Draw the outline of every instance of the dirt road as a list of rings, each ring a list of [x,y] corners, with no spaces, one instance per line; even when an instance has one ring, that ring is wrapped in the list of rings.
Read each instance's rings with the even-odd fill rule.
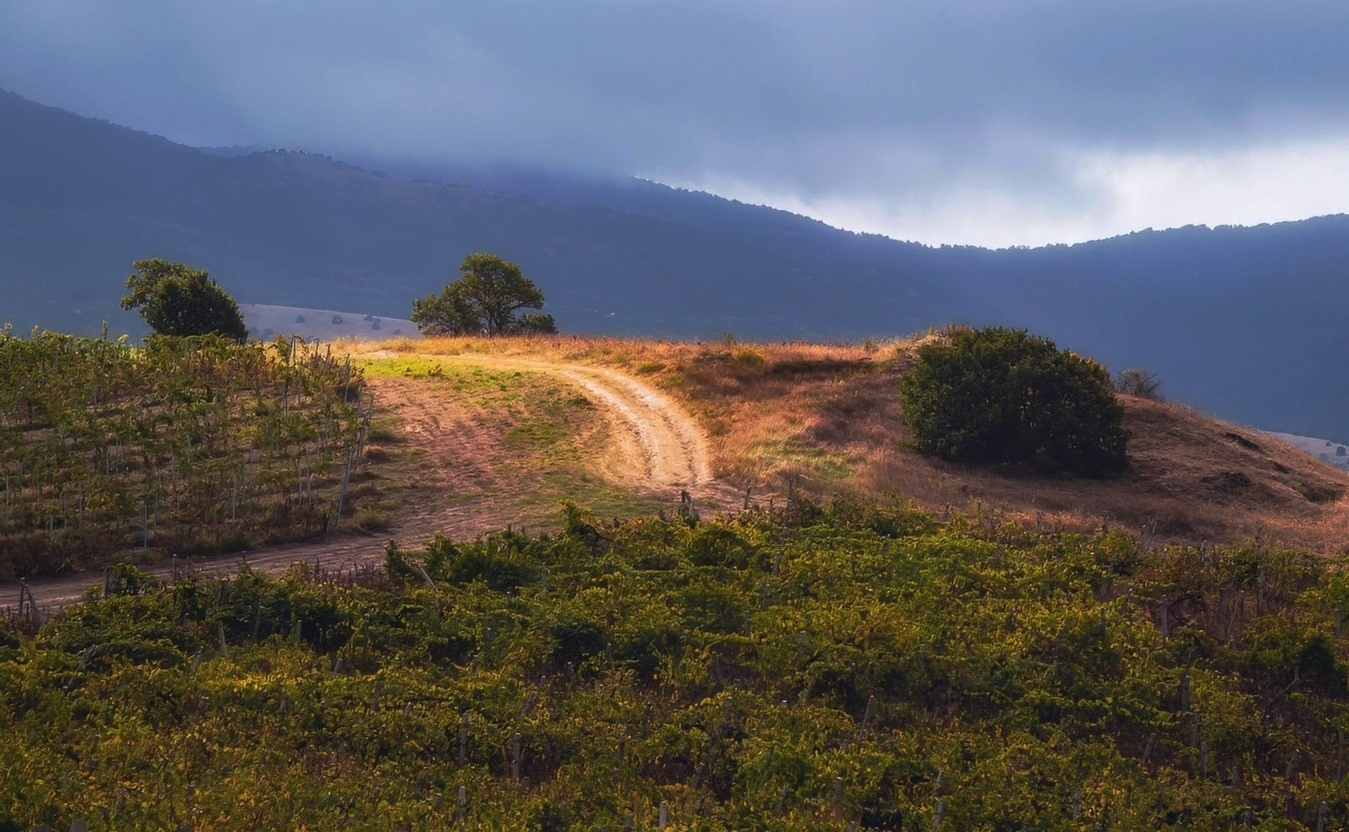
[[[279,574],[300,560],[333,572],[383,562],[385,546],[392,539],[405,548],[418,546],[439,532],[460,540],[509,525],[537,524],[554,509],[523,509],[513,500],[499,498],[504,486],[488,455],[467,456],[462,449],[490,447],[500,440],[416,379],[371,379],[380,404],[396,417],[405,443],[419,460],[416,489],[411,489],[409,503],[395,518],[391,530],[377,535],[348,534],[304,543],[263,547],[238,554],[180,560],[148,570],[166,577],[176,568],[189,574],[231,575],[243,566],[269,574]],[[548,374],[579,387],[609,422],[609,447],[599,475],[634,494],[677,504],[681,491],[688,491],[698,505],[732,508],[740,497],[735,489],[711,477],[705,436],[695,422],[673,401],[648,385],[614,370],[579,364],[496,356],[436,356],[443,361],[482,364],[489,368]],[[78,600],[87,588],[102,581],[98,574],[37,580],[27,585],[39,609],[52,610]],[[0,606],[14,606],[20,597],[20,583],[0,583]]]
[[[615,370],[585,365],[499,357],[455,357],[457,361],[481,361],[495,367],[547,373],[563,378],[586,391],[592,400],[605,409],[615,428],[615,464],[606,472],[614,481],[635,490],[686,490],[709,499],[725,490],[711,476],[706,442],[700,429],[678,405],[653,388]]]

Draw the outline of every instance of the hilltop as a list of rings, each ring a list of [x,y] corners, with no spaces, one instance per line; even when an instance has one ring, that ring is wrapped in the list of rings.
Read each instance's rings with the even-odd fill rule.
[[[1235,544],[1252,539],[1328,553],[1340,552],[1349,536],[1349,475],[1267,434],[1218,420],[1178,403],[1121,395],[1131,436],[1129,470],[1118,479],[1047,478],[967,468],[927,458],[908,449],[898,401],[899,377],[911,366],[921,338],[866,345],[700,343],[563,337],[552,339],[432,339],[386,342],[366,348],[386,352],[476,359],[528,357],[611,367],[662,391],[686,408],[707,435],[711,473],[737,495],[748,491],[752,502],[783,501],[792,488],[822,500],[840,492],[903,497],[922,509],[944,517],[954,513],[1011,520],[1046,529],[1086,530],[1119,527],[1152,545],[1205,542]],[[721,492],[715,499],[723,510],[738,510],[744,500]]]
[[[1127,471],[1113,480],[1044,476],[947,464],[909,450],[898,399],[899,380],[925,337],[863,345],[701,343],[570,337],[485,339],[437,338],[350,343],[352,368],[360,370],[369,422],[349,496],[340,466],[323,477],[301,476],[300,494],[324,519],[292,536],[258,530],[236,501],[240,483],[272,478],[285,494],[289,477],[254,471],[258,451],[246,445],[215,449],[225,467],[253,458],[223,486],[212,485],[196,498],[208,522],[174,511],[171,478],[145,498],[127,498],[123,513],[101,519],[108,547],[94,547],[80,495],[103,484],[53,481],[45,489],[46,508],[9,530],[0,542],[26,557],[4,566],[10,575],[49,576],[125,558],[170,573],[169,552],[241,552],[252,569],[278,573],[300,560],[333,569],[366,569],[382,561],[387,540],[418,546],[442,532],[463,539],[505,528],[556,529],[558,506],[567,499],[613,518],[692,510],[705,516],[780,509],[802,498],[825,504],[836,498],[897,500],[936,517],[1057,532],[1122,531],[1145,547],[1247,544],[1291,547],[1324,554],[1342,553],[1349,536],[1349,475],[1267,435],[1217,420],[1175,403],[1124,395],[1125,424],[1132,433]],[[78,574],[33,585],[40,603],[67,603],[81,596],[89,579]],[[310,451],[299,446],[290,456],[270,454],[273,466],[307,469]],[[238,560],[200,560],[192,569],[229,573]],[[49,437],[30,426],[29,467]],[[192,441],[161,428],[160,444]],[[310,542],[276,545],[290,536]],[[61,557],[43,562],[47,548]]]

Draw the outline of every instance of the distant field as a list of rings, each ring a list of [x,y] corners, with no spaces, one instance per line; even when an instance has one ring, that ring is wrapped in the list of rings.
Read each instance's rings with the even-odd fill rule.
[[[369,341],[392,337],[421,338],[418,326],[410,320],[375,316],[370,313],[256,304],[239,304],[252,337],[267,341],[279,336],[298,335],[308,340],[316,338],[326,342],[342,339]]]
[[[1270,435],[1330,465],[1345,470],[1349,470],[1349,446],[1324,439],[1270,431]]]

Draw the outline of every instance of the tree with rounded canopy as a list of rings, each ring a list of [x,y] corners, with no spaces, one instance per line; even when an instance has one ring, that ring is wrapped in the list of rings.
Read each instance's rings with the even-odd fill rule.
[[[445,286],[440,294],[413,301],[411,318],[425,334],[470,334],[483,333],[489,336],[532,333],[556,333],[553,317],[536,311],[518,314],[523,309],[538,310],[544,303],[544,296],[533,281],[523,276],[518,265],[487,253],[475,253],[466,257],[460,266],[461,278]]]
[[[1028,335],[1025,330],[1000,328],[971,329],[963,327],[950,330],[947,338],[920,346],[918,364],[901,380],[901,401],[906,425],[916,449],[956,462],[971,464],[1002,464],[1088,476],[1105,476],[1121,472],[1127,466],[1126,447],[1129,436],[1109,372],[1095,361],[1058,349],[1052,340]]]
[[[218,285],[206,271],[158,258],[134,262],[135,271],[126,281],[127,295],[121,299],[121,308],[128,310],[138,310],[146,322],[156,333],[177,336],[217,334],[243,341],[247,336],[247,330],[235,300]]]

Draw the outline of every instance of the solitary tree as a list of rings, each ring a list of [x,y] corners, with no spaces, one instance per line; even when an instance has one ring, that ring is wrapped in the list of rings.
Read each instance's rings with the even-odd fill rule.
[[[135,273],[128,277],[126,284],[128,293],[121,301],[121,308],[128,310],[138,310],[146,322],[156,333],[179,336],[218,334],[239,340],[247,338],[247,330],[235,300],[210,277],[206,271],[192,268],[184,264],[154,258],[134,262]]]
[[[1129,433],[1123,424],[1123,408],[1116,399],[1110,375],[1099,363],[1058,349],[1051,340],[1028,335],[1024,330],[957,328],[947,341],[926,344],[919,349],[919,363],[901,381],[901,396],[905,422],[918,449],[957,462],[1007,464],[1091,476],[1105,476],[1123,471],[1127,463],[1126,450]]]
[[[411,319],[426,334],[465,334],[482,332],[490,336],[519,333],[551,333],[557,331],[552,316],[537,312],[518,314],[522,309],[539,309],[544,304],[544,296],[533,281],[523,276],[518,265],[487,253],[475,253],[466,257],[460,266],[461,278],[445,286],[440,294],[413,301]]]

